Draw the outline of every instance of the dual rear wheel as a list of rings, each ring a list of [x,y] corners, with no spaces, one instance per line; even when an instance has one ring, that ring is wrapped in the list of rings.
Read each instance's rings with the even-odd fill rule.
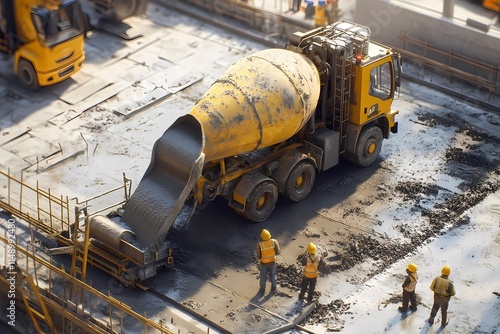
[[[268,218],[274,210],[278,199],[278,190],[274,182],[270,179],[259,183],[254,187],[249,196],[243,214],[247,218],[255,222],[261,222]],[[285,197],[294,202],[298,202],[307,197],[311,190],[314,184],[316,175],[316,171],[313,165],[306,161],[299,161],[294,167],[286,180],[284,192]]]

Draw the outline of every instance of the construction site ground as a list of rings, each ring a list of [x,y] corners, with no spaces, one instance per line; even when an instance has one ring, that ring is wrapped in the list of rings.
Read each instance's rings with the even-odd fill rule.
[[[228,207],[225,200],[218,199],[196,212],[188,226],[173,226],[166,240],[173,249],[174,262],[145,283],[200,313],[233,333],[262,333],[287,324],[300,314],[307,305],[297,299],[301,275],[299,261],[309,242],[314,242],[327,264],[319,277],[314,310],[302,325],[313,332],[339,331],[349,333],[497,333],[500,326],[500,285],[498,263],[500,252],[500,116],[406,80],[393,107],[398,110],[399,133],[384,141],[380,158],[369,168],[358,168],[344,161],[334,168],[318,175],[314,189],[305,200],[294,204],[280,198],[272,216],[263,223],[251,223]],[[128,41],[101,31],[92,32],[85,41],[86,59],[83,71],[63,83],[34,92],[22,89],[13,74],[11,61],[3,54],[0,65],[0,168],[28,183],[51,189],[52,193],[82,200],[121,185],[123,172],[137,186],[149,163],[153,144],[177,117],[187,113],[212,82],[234,61],[265,47],[257,43],[151,4],[146,17],[129,19],[130,35],[143,35]],[[162,300],[141,290],[122,286],[113,278],[90,267],[86,277],[95,287],[129,305],[137,312],[182,332],[204,333],[178,313],[172,313]],[[281,245],[282,253],[278,258],[278,293],[270,294],[270,284],[263,296],[258,294],[258,268],[254,253],[260,232],[265,227]],[[445,264],[450,264],[457,293],[449,305],[450,324],[443,329],[438,324],[431,327],[426,323],[432,304],[431,282]],[[413,262],[419,267],[418,310],[408,315],[398,313],[406,264]],[[18,226],[20,242],[29,235],[22,223]],[[68,254],[54,257],[58,263],[69,264]],[[8,215],[1,213],[0,228],[5,229]],[[138,328],[125,328],[126,333],[138,332]]]

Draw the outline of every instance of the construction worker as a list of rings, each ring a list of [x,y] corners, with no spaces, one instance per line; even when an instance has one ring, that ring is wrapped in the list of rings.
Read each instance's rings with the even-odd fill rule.
[[[326,0],[320,0],[316,3],[318,4],[315,6],[315,13],[314,15],[315,27],[320,27],[328,25],[329,21],[327,8],[327,4]]]
[[[436,277],[431,283],[430,288],[434,293],[434,301],[430,316],[428,320],[429,324],[434,324],[434,319],[440,307],[441,309],[441,313],[442,317],[441,322],[441,327],[445,327],[448,323],[447,316],[447,311],[449,303],[450,298],[455,295],[455,288],[453,282],[448,278],[450,274],[450,267],[446,264],[442,269],[440,277]]]
[[[265,229],[263,229],[260,235],[261,241],[257,245],[256,253],[257,257],[260,261],[260,286],[259,293],[264,293],[265,291],[267,276],[269,276],[271,283],[271,292],[275,292],[277,285],[276,257],[276,256],[281,254],[281,252],[279,244],[277,240],[271,238],[271,235],[269,231]]]
[[[416,298],[415,289],[418,279],[417,271],[417,267],[414,263],[407,264],[406,271],[407,275],[405,280],[402,285],[403,289],[403,299],[402,306],[398,307],[399,311],[404,312],[408,311],[408,305],[410,302],[410,308],[413,312],[417,310],[417,305]]]
[[[322,263],[322,259],[320,255],[316,254],[316,247],[313,243],[309,243],[307,247],[307,255],[302,259],[303,271],[303,275],[301,284],[301,288],[299,296],[299,299],[303,300],[307,287],[308,289],[308,302],[311,303],[313,298],[319,272],[319,267]]]

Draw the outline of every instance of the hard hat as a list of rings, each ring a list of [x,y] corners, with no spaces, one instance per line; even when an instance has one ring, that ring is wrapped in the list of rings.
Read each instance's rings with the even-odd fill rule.
[[[417,267],[414,263],[410,263],[406,268],[408,270],[413,273],[417,272]]]
[[[316,254],[316,247],[313,243],[309,243],[307,247],[307,251],[308,253],[313,255]]]
[[[451,275],[450,274],[450,269],[449,265],[445,265],[442,269],[441,274],[447,276]]]
[[[260,235],[261,239],[265,241],[269,240],[271,238],[271,234],[270,233],[267,229],[263,229]]]
[[[320,5],[326,5],[326,0],[319,0],[318,3],[318,5],[322,6]]]

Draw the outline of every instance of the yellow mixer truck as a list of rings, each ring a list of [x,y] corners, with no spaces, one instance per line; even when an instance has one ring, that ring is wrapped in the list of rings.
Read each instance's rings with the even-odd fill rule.
[[[273,211],[279,195],[297,203],[308,195],[313,187],[317,173],[334,167],[342,156],[358,166],[368,166],[378,158],[383,139],[398,131],[396,117],[399,111],[390,108],[400,84],[401,61],[398,53],[385,46],[370,40],[370,28],[342,20],[332,25],[293,35],[285,49],[270,49],[257,52],[232,64],[223,76],[214,82],[189,113],[176,120],[155,143],[150,164],[136,189],[126,204],[122,216],[111,219],[98,215],[90,221],[90,236],[94,243],[116,256],[124,256],[139,265],[124,271],[122,282],[154,276],[157,267],[165,264],[169,255],[164,239],[172,225],[186,223],[197,206],[206,204],[218,196],[224,197],[235,211],[252,221],[259,222],[265,220]]]

